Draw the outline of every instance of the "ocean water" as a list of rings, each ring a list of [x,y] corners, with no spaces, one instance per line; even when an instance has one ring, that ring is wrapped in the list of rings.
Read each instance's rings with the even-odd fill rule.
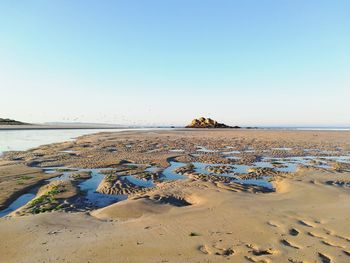
[[[350,131],[350,128],[338,128],[334,127],[336,128],[296,128],[296,130],[305,130],[320,131]]]
[[[136,130],[158,130],[162,128],[151,129],[147,128],[138,128],[136,129],[68,129],[46,130],[0,130],[0,155],[5,151],[19,151],[26,150],[46,144],[55,143],[72,140],[77,137],[84,135],[96,133],[101,132],[118,132]]]
[[[300,130],[320,131],[350,131],[350,127],[311,127],[295,127],[289,126],[291,127],[285,126],[286,127],[280,126],[260,126],[259,129],[266,129],[275,130],[273,129],[280,130]]]
[[[120,131],[118,130],[109,130],[84,129],[80,130],[0,130],[0,153],[7,151],[17,151],[25,150],[39,146],[45,144],[55,143],[65,141],[71,140],[79,136],[104,131]]]

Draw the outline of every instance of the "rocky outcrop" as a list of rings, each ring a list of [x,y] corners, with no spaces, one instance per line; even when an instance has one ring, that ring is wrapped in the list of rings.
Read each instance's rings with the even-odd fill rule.
[[[191,124],[187,125],[186,128],[241,128],[237,126],[232,127],[224,124],[223,123],[219,123],[216,121],[209,118],[200,117],[202,118],[192,120]]]

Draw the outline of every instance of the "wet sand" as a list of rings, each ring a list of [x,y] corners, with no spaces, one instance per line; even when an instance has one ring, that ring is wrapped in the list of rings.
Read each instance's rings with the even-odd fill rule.
[[[168,181],[155,181],[155,187],[141,191],[130,192],[129,199],[106,207],[80,212],[56,211],[41,213],[36,215],[14,216],[0,219],[0,262],[219,262],[350,262],[350,173],[345,162],[340,169],[328,160],[329,168],[325,169],[306,165],[291,173],[278,173],[272,177],[274,192],[268,192],[258,186],[241,184],[218,176],[198,174],[190,170],[184,180]],[[340,156],[348,154],[350,150],[350,132],[234,130],[174,131],[107,133],[83,136],[74,141],[39,147],[26,152],[9,153],[4,156],[2,169],[6,169],[7,163],[37,170],[44,167],[60,166],[64,167],[109,168],[120,169],[126,162],[151,165],[162,168],[169,166],[169,158],[219,164],[232,163],[215,151],[222,149],[236,150],[240,159],[234,160],[233,165],[250,164],[263,157],[273,158],[314,155],[321,157],[325,155]],[[211,150],[197,156],[198,145]],[[8,191],[17,191],[10,186]]]
[[[13,201],[28,190],[33,187],[38,186],[44,183],[44,181],[52,177],[57,176],[57,174],[47,174],[43,173],[41,169],[28,167],[26,165],[13,162],[0,161],[0,210],[4,209],[7,206]]]

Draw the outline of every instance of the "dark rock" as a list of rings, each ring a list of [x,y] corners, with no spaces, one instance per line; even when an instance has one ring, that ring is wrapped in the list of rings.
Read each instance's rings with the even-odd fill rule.
[[[235,126],[233,127],[226,125],[222,123],[218,123],[218,122],[209,118],[200,117],[202,118],[192,120],[191,124],[187,125],[186,128],[240,128],[239,126]]]

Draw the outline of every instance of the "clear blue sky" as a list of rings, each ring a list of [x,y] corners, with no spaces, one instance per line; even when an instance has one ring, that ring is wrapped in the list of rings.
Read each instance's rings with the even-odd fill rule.
[[[211,0],[158,0],[90,1],[84,0],[0,1],[0,116],[32,122],[57,121],[74,121],[131,124],[185,124],[195,117],[208,116],[223,122],[240,125],[350,125],[350,1],[326,0]]]

